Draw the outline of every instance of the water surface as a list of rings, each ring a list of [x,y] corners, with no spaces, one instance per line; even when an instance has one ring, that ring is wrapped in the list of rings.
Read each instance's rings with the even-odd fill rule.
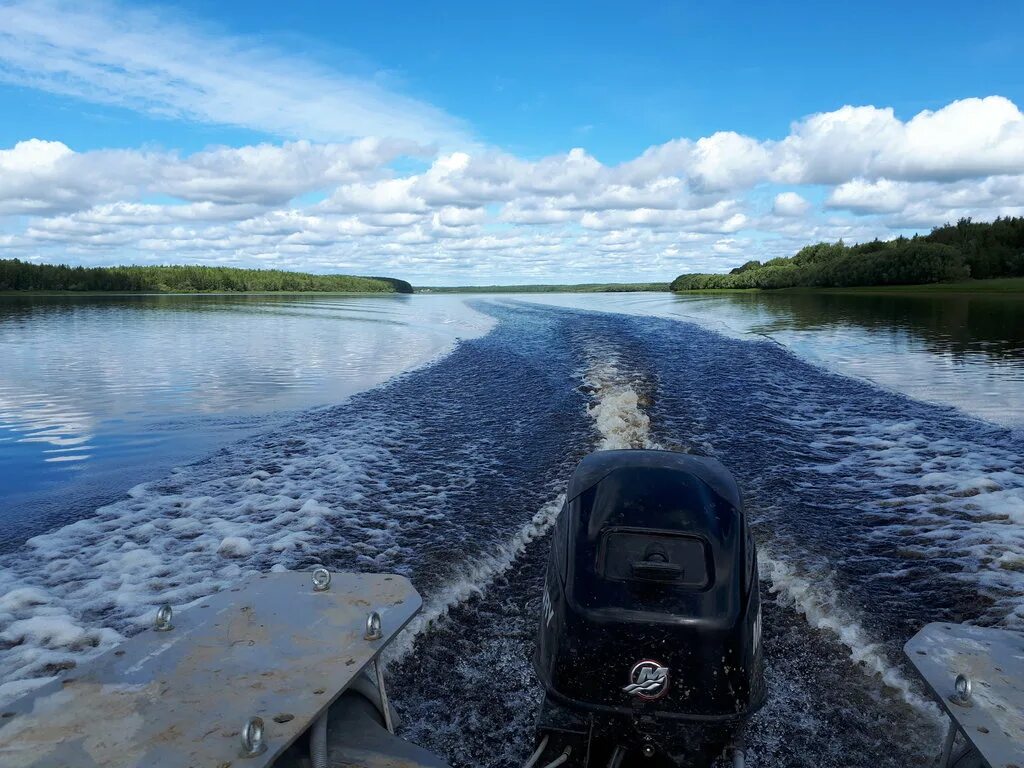
[[[460,765],[521,765],[527,754],[539,692],[529,667],[550,530],[572,465],[590,450],[623,447],[662,447],[716,456],[732,469],[744,490],[762,558],[765,650],[771,701],[751,726],[751,756],[755,765],[892,767],[929,764],[940,737],[939,720],[901,656],[902,643],[928,620],[970,621],[1024,627],[1024,437],[1019,428],[1022,360],[1014,306],[1000,308],[1002,321],[969,322],[978,308],[915,309],[773,297],[688,299],[659,295],[622,296],[460,297],[416,296],[385,304],[361,299],[200,299],[145,307],[75,304],[14,311],[2,319],[3,386],[35,394],[6,412],[3,515],[36,526],[0,564],[0,699],[111,646],[151,620],[155,604],[183,606],[258,571],[313,568],[397,571],[410,577],[425,597],[425,610],[391,660],[391,687],[408,735]],[[20,500],[32,492],[56,508],[67,500],[62,464],[109,470],[118,480],[62,519],[27,516]],[[90,434],[89,458],[53,463],[31,438],[53,435]],[[81,428],[58,407],[34,428],[24,428],[34,404],[51,400],[94,419]],[[177,469],[142,466],[166,456],[167,435],[182,437]],[[122,426],[160,438],[130,446]],[[137,461],[118,472],[122,454]]]
[[[1024,426],[1024,297],[1003,295],[859,293],[763,293],[681,294],[619,294],[529,295],[521,298],[552,305],[673,318],[693,322],[737,338],[765,337],[783,345],[800,357],[850,376],[859,377],[918,399],[948,405],[992,422],[1015,427]]]
[[[264,427],[296,409],[333,403],[437,357],[460,339],[481,334],[491,326],[490,319],[468,308],[463,301],[446,297],[376,296],[323,296],[315,295],[173,295],[50,297],[0,297],[0,499],[4,521],[0,551],[53,524],[82,516],[134,485],[227,442]]]

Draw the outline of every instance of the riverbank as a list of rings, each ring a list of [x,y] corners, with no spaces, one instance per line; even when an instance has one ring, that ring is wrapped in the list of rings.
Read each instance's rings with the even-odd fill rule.
[[[909,285],[861,286],[837,288],[811,287],[796,287],[772,289],[752,288],[736,288],[677,290],[672,292],[683,294],[749,294],[753,293],[776,294],[887,294],[918,295],[941,294],[983,295],[987,294],[1006,295],[1024,295],[1024,277],[1003,278]]]
[[[390,277],[306,273],[275,269],[255,269],[199,265],[134,265],[107,267],[89,267],[27,262],[16,259],[0,259],[0,291],[26,292],[33,291],[124,293],[278,293],[283,292],[404,293],[411,294],[414,290],[408,282]]]
[[[669,291],[669,282],[659,283],[599,283],[548,285],[539,284],[531,285],[503,285],[446,287],[417,287],[414,293],[583,293],[647,292]]]
[[[968,218],[933,229],[928,235],[848,245],[842,240],[833,243],[822,242],[804,247],[791,257],[776,257],[765,262],[750,260],[726,273],[686,273],[678,276],[670,285],[673,290],[810,288],[832,287],[839,288],[886,286],[898,287],[1024,277],[1024,217],[1006,217],[988,223],[974,222]]]
[[[138,291],[70,290],[0,290],[0,298],[11,297],[89,297],[93,298],[112,297],[158,297],[189,296],[227,297],[238,296],[307,296],[344,297],[387,296],[410,295],[406,292],[394,291],[338,291],[318,290],[244,291],[226,291],[222,290],[206,291],[162,291],[142,290]]]

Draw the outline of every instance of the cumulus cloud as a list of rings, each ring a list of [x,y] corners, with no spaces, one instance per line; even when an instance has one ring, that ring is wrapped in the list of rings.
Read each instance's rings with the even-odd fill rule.
[[[732,132],[720,132],[709,137],[698,140],[694,146],[690,165],[687,170],[697,188],[715,191],[727,191],[751,186],[765,177],[772,167],[771,146]]]
[[[921,181],[925,180],[946,181],[1003,174],[1024,174],[1024,115],[1014,103],[1001,96],[958,100],[936,111],[923,111],[904,123],[891,108],[845,106],[832,112],[815,114],[794,123],[788,136],[779,141],[755,139],[727,131],[694,141],[682,138],[651,148],[623,168],[624,175],[631,179],[670,175],[686,176],[694,189],[716,191],[738,190],[766,181],[788,184],[839,184],[854,178]]]
[[[459,228],[483,223],[486,218],[486,213],[483,208],[466,208],[454,206],[444,206],[432,216],[436,226]]]
[[[582,148],[530,160],[492,148],[433,149],[404,139],[363,138],[345,142],[291,141],[209,149],[191,154],[143,149],[78,152],[63,143],[28,139],[0,151],[0,246],[17,256],[99,263],[134,261],[191,261],[396,274],[420,282],[484,280],[669,278],[687,269],[722,271],[746,260],[790,254],[807,242],[842,237],[851,241],[921,230],[964,216],[1024,215],[1024,119],[1014,103],[1000,97],[963,100],[901,121],[889,108],[847,107],[797,120],[782,140],[763,140],[726,131],[698,139],[680,138],[650,148],[622,164],[605,164]],[[395,161],[411,154],[425,161],[414,171]],[[812,206],[808,199],[824,198],[824,207]]]
[[[164,195],[192,202],[236,206],[247,203],[268,206],[284,204],[296,196],[313,191],[332,189],[337,183],[378,176],[385,165],[400,156],[422,154],[425,149],[412,143],[389,140],[363,139],[344,144],[315,144],[304,140],[277,145],[265,144],[235,148],[217,147],[184,157],[176,153],[126,150],[109,150],[78,153],[60,142],[30,139],[0,152],[0,213],[57,213],[78,210],[107,201],[142,195]]]
[[[81,208],[100,200],[135,195],[138,177],[146,175],[148,162],[143,155],[112,152],[93,153],[86,163],[62,142],[30,139],[19,142],[9,149],[0,150],[0,214],[43,214]]]
[[[962,217],[972,217],[990,219],[999,216],[1024,216],[1024,175],[1012,176],[1000,175],[979,179],[970,179],[951,182],[916,182],[881,179],[873,182],[857,179],[835,187],[826,200],[826,207],[849,211],[863,217],[882,215],[889,227],[898,228],[926,229],[938,223],[954,221]]]
[[[956,101],[936,111],[923,111],[906,122],[899,121],[891,108],[847,106],[833,112],[815,115],[795,124],[790,135],[773,147],[774,165],[773,177],[782,182],[836,184],[853,178],[945,181],[998,174],[1024,174],[1024,117],[1018,107],[1006,98],[992,96]]]
[[[567,222],[574,217],[574,212],[558,206],[557,201],[534,198],[528,198],[509,202],[502,207],[499,216],[500,221],[513,224],[546,225]]]
[[[810,208],[809,202],[799,194],[794,192],[789,191],[780,193],[774,198],[773,211],[777,216],[790,217],[799,217],[806,213]]]
[[[155,191],[188,200],[204,200],[222,203],[252,202],[270,205],[283,203],[297,195],[348,180],[359,179],[401,155],[421,153],[423,149],[412,143],[364,139],[348,144],[332,144],[316,145],[304,140],[277,146],[265,144],[238,148],[219,148],[191,155],[185,161],[168,163],[162,167],[159,177],[151,182]]]
[[[839,185],[832,190],[826,202],[828,206],[835,208],[844,208],[859,213],[893,213],[901,210],[907,205],[907,184],[884,179],[869,181],[862,179],[856,179]]]
[[[331,196],[322,206],[325,210],[341,212],[370,212],[388,214],[408,214],[428,211],[428,207],[425,201],[413,193],[414,178],[384,180],[374,183],[359,183],[344,185],[336,189]]]
[[[739,211],[740,204],[732,200],[723,200],[711,206],[697,209],[687,209],[665,210],[642,208],[630,210],[590,211],[583,214],[579,222],[588,229],[603,230],[641,227],[646,228],[669,229],[703,233],[729,233],[739,231],[747,222],[747,216]]]

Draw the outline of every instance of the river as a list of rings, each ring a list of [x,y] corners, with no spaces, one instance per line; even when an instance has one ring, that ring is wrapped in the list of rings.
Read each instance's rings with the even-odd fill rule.
[[[1024,311],[1018,298],[825,294],[675,297],[663,294],[340,297],[321,296],[0,298],[0,692],[0,699],[108,647],[149,621],[156,603],[183,605],[257,571],[313,567],[397,571],[410,577],[425,597],[425,613],[393,654],[388,671],[405,734],[462,765],[516,765],[525,757],[538,694],[529,665],[550,527],[572,465],[599,447],[662,447],[715,455],[734,471],[745,493],[762,560],[765,650],[771,701],[753,722],[749,748],[754,765],[893,766],[927,764],[940,738],[938,717],[901,659],[901,644],[927,620],[973,621],[1011,627],[1024,626]]]

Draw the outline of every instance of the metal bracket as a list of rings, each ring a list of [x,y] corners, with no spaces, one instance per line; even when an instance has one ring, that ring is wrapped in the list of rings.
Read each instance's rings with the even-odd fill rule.
[[[334,574],[327,589],[315,589],[308,573],[291,572],[262,575],[174,612],[173,627],[141,632],[110,652],[29,693],[0,711],[0,754],[5,768],[33,767],[139,766],[150,768],[233,765],[254,768],[268,766],[327,709],[370,664],[374,664],[384,712],[388,711],[378,655],[421,607],[421,598],[403,576],[368,574]],[[380,639],[364,640],[368,613],[379,613]]]
[[[1024,634],[1007,630],[946,623],[934,623],[927,625],[903,646],[905,653],[950,719],[940,764],[944,768],[948,765],[957,732],[961,733],[968,742],[992,768],[1024,767]]]

